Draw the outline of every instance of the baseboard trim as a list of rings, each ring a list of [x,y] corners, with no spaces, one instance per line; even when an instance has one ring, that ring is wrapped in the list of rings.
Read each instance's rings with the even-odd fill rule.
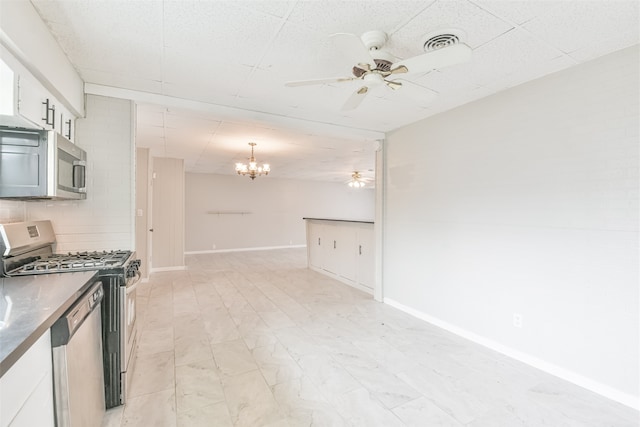
[[[551,363],[522,352],[449,323],[410,307],[408,307],[392,299],[384,298],[383,302],[406,313],[471,341],[489,348],[526,364],[601,395],[636,410],[640,410],[640,398],[621,391]]]
[[[166,267],[152,268],[150,269],[150,273],[162,272],[175,271],[179,271],[186,270],[186,266],[176,266],[172,267]]]
[[[297,248],[305,248],[307,245],[287,245],[285,246],[279,246],[257,247],[242,248],[226,249],[222,249],[198,251],[188,251],[184,252],[185,255],[204,254],[222,253],[233,252],[259,251],[268,250],[286,249]]]
[[[373,295],[374,294],[374,290],[365,286],[364,286],[359,283],[342,277],[326,270],[322,269],[309,265],[308,268],[314,271],[329,277],[340,282],[350,286],[366,293]]]

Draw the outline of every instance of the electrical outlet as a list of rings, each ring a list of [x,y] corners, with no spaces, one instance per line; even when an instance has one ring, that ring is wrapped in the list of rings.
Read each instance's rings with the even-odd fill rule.
[[[212,249],[216,249],[216,244],[212,244]]]
[[[513,316],[513,326],[517,328],[522,328],[523,326],[523,315],[519,313],[514,313]]]

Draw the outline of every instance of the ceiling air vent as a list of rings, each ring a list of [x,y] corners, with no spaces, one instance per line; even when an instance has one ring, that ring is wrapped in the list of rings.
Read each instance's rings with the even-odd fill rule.
[[[436,50],[461,43],[464,37],[464,33],[460,30],[454,29],[449,29],[447,30],[441,30],[427,34],[423,38],[423,48],[425,52],[428,52]]]

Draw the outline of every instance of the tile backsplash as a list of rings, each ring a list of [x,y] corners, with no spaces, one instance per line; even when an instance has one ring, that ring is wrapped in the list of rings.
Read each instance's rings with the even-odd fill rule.
[[[7,200],[0,200],[0,223],[8,223],[24,221],[26,220],[26,202],[21,201]]]

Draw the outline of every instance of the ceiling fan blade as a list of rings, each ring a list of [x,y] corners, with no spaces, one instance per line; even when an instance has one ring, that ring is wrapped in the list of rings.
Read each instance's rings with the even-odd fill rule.
[[[347,100],[342,107],[342,111],[352,110],[358,107],[365,97],[369,90],[368,86],[363,86],[352,94]]]
[[[397,74],[406,73],[408,72],[408,68],[406,66],[402,65],[401,65],[394,68],[389,71],[389,74]]]
[[[396,81],[391,81],[385,80],[385,84],[390,88],[393,90],[396,90],[402,87],[404,85],[400,82]]]
[[[406,67],[408,73],[413,73],[426,72],[466,62],[471,59],[472,51],[470,47],[465,44],[456,44],[456,45],[445,47],[416,56],[393,64],[394,69],[402,66]]]
[[[334,78],[316,79],[296,81],[290,81],[285,83],[285,86],[290,87],[294,87],[310,85],[337,83],[355,80],[357,79],[353,77],[340,77],[338,78]]]
[[[387,71],[378,71],[379,74],[386,78],[387,77],[391,75],[396,74],[407,73],[408,71],[407,67],[403,65],[402,65]]]
[[[358,64],[354,66],[354,68],[358,68],[364,71],[371,71],[371,65],[367,63],[358,63]]]
[[[330,39],[336,48],[336,49],[346,64],[353,67],[353,64],[369,64],[375,68],[376,65],[367,48],[363,43],[360,37],[356,35],[347,33],[337,33],[330,36]]]
[[[402,82],[402,90],[396,91],[402,94],[402,96],[410,99],[420,106],[428,106],[436,99],[437,93],[425,87],[419,85],[407,80],[396,79],[394,82]]]

